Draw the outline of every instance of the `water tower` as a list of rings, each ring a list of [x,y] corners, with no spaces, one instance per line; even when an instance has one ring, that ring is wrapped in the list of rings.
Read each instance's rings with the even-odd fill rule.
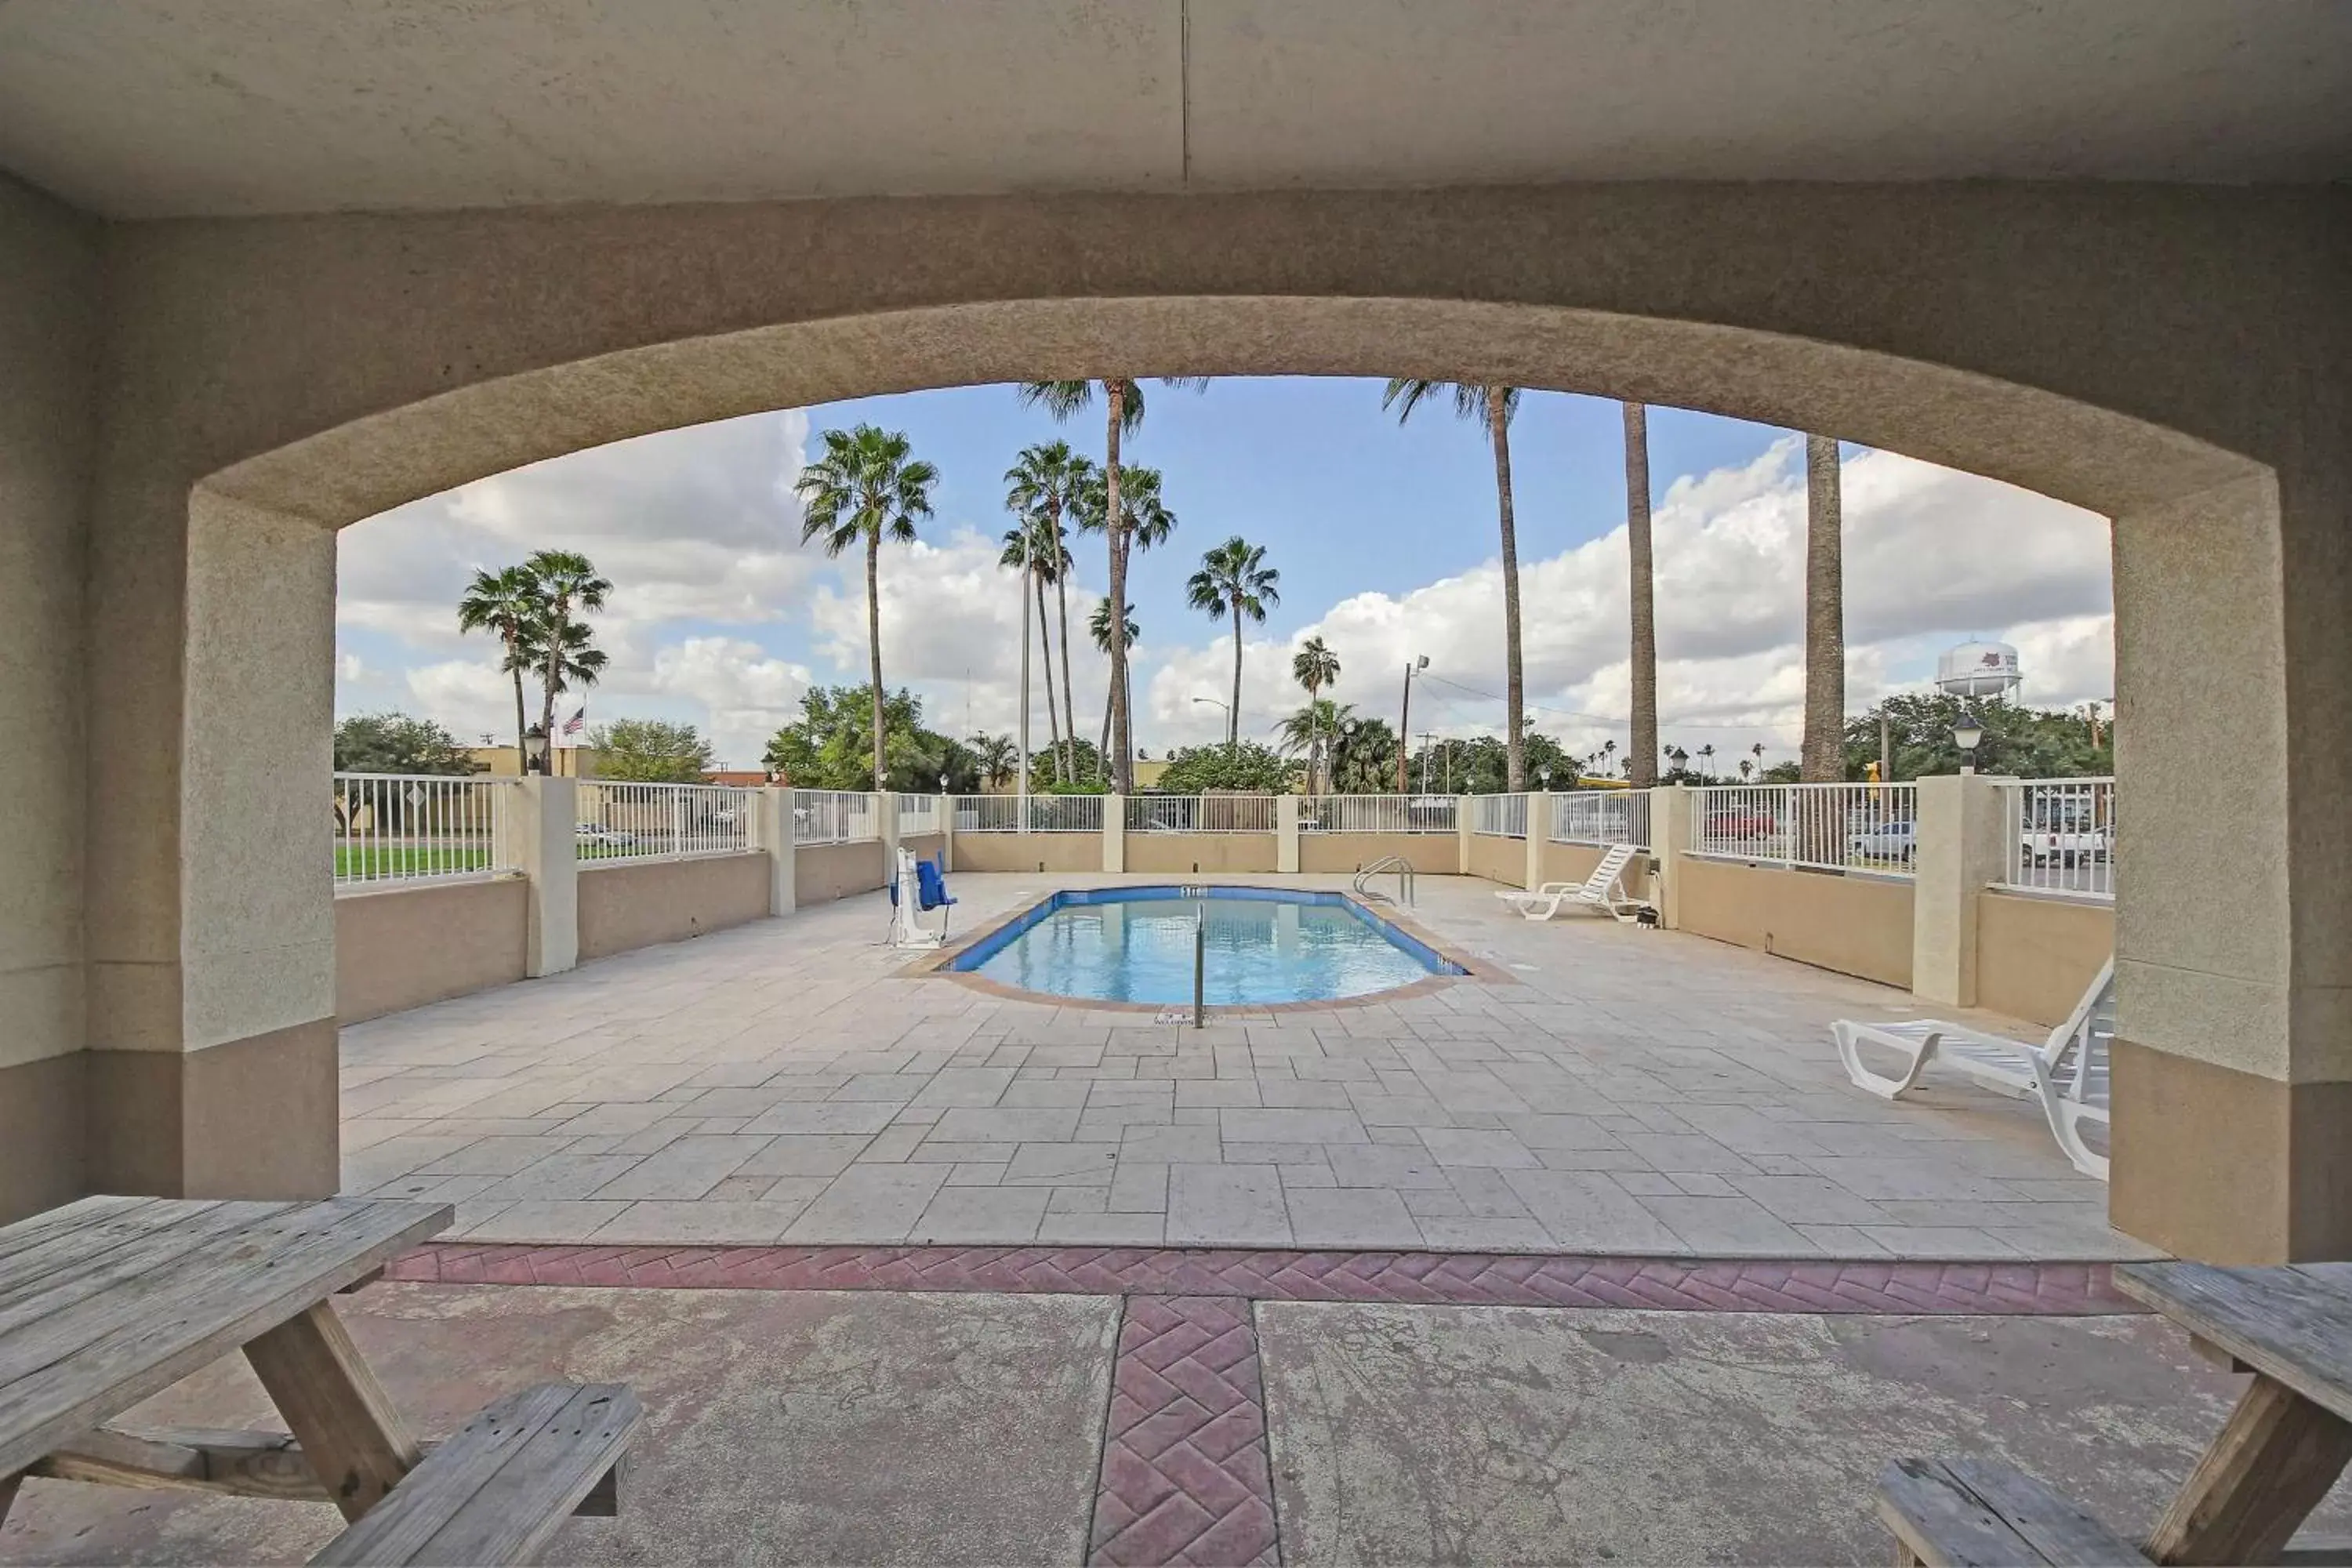
[[[2018,651],[2009,644],[1992,641],[1970,640],[1944,652],[1938,659],[1936,685],[1942,692],[1963,700],[2006,699],[2016,690],[2021,680]]]

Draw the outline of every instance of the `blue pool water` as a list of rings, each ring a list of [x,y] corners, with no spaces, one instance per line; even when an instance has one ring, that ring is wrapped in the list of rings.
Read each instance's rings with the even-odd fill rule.
[[[1337,893],[1214,887],[1199,889],[1147,887],[1060,892],[955,958],[950,966],[1016,988],[1083,999],[1190,1005],[1193,994],[1193,934],[1196,919],[1205,919],[1205,1002],[1213,1006],[1343,999],[1398,987],[1433,974],[1465,973],[1423,944]]]

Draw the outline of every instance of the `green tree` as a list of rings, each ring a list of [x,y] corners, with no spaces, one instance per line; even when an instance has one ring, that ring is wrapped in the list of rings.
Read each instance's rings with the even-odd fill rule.
[[[1265,566],[1265,547],[1250,544],[1238,534],[1203,554],[1200,570],[1188,580],[1187,595],[1190,605],[1215,619],[1230,618],[1234,636],[1234,673],[1231,705],[1227,716],[1227,745],[1237,743],[1243,675],[1243,628],[1244,618],[1263,625],[1268,606],[1279,605],[1279,571]]]
[[[555,705],[557,696],[570,688],[592,686],[606,662],[604,654],[595,648],[587,625],[573,618],[574,612],[601,612],[613,585],[599,575],[586,555],[575,552],[550,550],[534,552],[523,564],[532,576],[541,609],[526,635],[536,653],[543,691],[541,724],[551,742],[556,731]]]
[[[1044,584],[1050,579],[1058,585],[1070,559],[1055,534],[1047,532],[1047,521],[1041,517],[1024,519],[1003,535],[999,564],[1016,571],[1026,570],[1034,594],[1045,680],[1050,746],[1058,768],[1063,749],[1061,719],[1055,704],[1051,626],[1045,610]],[[1023,708],[1025,720],[1027,702],[1027,657],[1024,638],[1023,664]],[[1028,605],[1024,600],[1024,621],[1027,620]]]
[[[1295,655],[1292,664],[1293,677],[1307,692],[1309,710],[1314,710],[1320,690],[1336,683],[1341,669],[1340,661],[1319,636],[1307,639]],[[1307,773],[1308,792],[1314,792],[1318,779],[1322,777],[1322,743],[1332,731],[1328,728],[1309,735]]]
[[[2115,763],[2111,730],[2095,736],[2091,720],[2084,713],[2062,710],[2037,710],[1998,700],[1981,700],[1966,704],[1984,731],[1974,762],[1979,771],[2032,778],[2112,776]],[[1893,695],[1846,725],[1843,736],[1843,774],[1850,780],[1864,777],[1866,764],[1878,759],[1879,720],[1886,718],[1891,745],[1892,782],[1957,773],[1963,760],[1951,733],[1965,707],[1959,699],[1938,693]]]
[[[618,782],[692,784],[700,782],[712,765],[711,747],[693,725],[626,718],[589,731],[588,743],[598,751],[597,776]]]
[[[455,736],[436,721],[390,711],[346,718],[335,724],[332,744],[333,768],[339,772],[404,774],[461,775],[476,772],[472,761]]]
[[[1162,794],[1194,795],[1221,791],[1263,794],[1287,792],[1296,772],[1295,765],[1272,749],[1255,742],[1180,749],[1173,753],[1157,788]]]
[[[1055,589],[1062,650],[1062,731],[1074,743],[1076,738],[1069,653],[1069,631],[1066,584],[1072,563],[1066,547],[1066,518],[1074,510],[1076,491],[1096,470],[1088,460],[1074,453],[1066,442],[1056,441],[1026,447],[1004,477],[1008,487],[1005,502],[1008,511],[1029,523],[1039,536],[1053,542],[1054,570],[1052,577]],[[1066,777],[1074,767],[1075,749],[1060,762]],[[1049,662],[1049,711],[1052,705]]]
[[[1393,794],[1400,752],[1394,731],[1381,718],[1355,717],[1343,708],[1331,742],[1328,763],[1329,787],[1336,794]]]
[[[1150,467],[1127,467],[1121,473],[1121,494],[1129,552],[1148,552],[1169,541],[1177,524],[1176,515],[1164,502],[1161,472]],[[1080,533],[1107,532],[1107,485],[1104,471],[1088,464],[1087,473],[1076,489],[1075,520]],[[1129,655],[1137,635],[1131,628],[1126,646],[1118,650],[1115,677],[1118,701],[1132,715],[1132,669]],[[1106,710],[1100,743],[1107,756],[1110,748],[1114,704],[1111,699],[1112,684],[1107,680]],[[1098,636],[1096,644],[1108,658],[1112,652],[1105,637]],[[1132,603],[1128,607],[1132,629]]]
[[[1443,391],[1451,393],[1457,416],[1484,424],[1492,450],[1499,512],[1500,556],[1504,587],[1507,669],[1506,698],[1509,789],[1516,792],[1526,788],[1527,768],[1524,746],[1525,713],[1520,605],[1508,431],[1520,395],[1517,388],[1497,384],[1446,383],[1399,377],[1387,383],[1382,409],[1396,405],[1401,424],[1409,419],[1419,405]]]
[[[1328,780],[1320,770],[1325,746],[1336,736],[1340,726],[1354,717],[1354,705],[1337,703],[1329,698],[1315,698],[1276,724],[1281,749],[1286,754],[1303,755],[1307,758],[1306,793],[1328,793]],[[1318,792],[1318,781],[1324,782],[1326,788]]]
[[[971,736],[967,745],[974,755],[979,772],[987,788],[1002,788],[1014,776],[1017,761],[1017,747],[1009,736],[982,732]]]
[[[500,670],[510,675],[514,698],[517,757],[527,755],[525,739],[528,724],[523,682],[525,671],[533,668],[530,653],[534,625],[546,613],[535,574],[526,566],[514,565],[495,573],[478,568],[458,603],[460,632],[488,631],[499,637],[503,650]]]
[[[1120,452],[1122,438],[1139,428],[1145,410],[1141,385],[1131,380],[1024,382],[1018,393],[1023,405],[1043,406],[1059,422],[1089,407],[1099,387],[1106,405],[1107,422],[1103,516],[1109,565],[1108,597],[1113,604],[1127,604],[1128,524],[1123,507]],[[1115,695],[1113,742],[1117,756],[1117,783],[1121,793],[1132,791],[1131,741],[1124,647],[1113,647],[1110,685]],[[1165,378],[1163,384],[1205,386],[1205,378]]]
[[[916,521],[932,514],[931,492],[940,477],[932,463],[913,458],[907,436],[862,424],[848,431],[835,429],[823,433],[824,453],[802,472],[794,489],[803,507],[802,542],[821,542],[828,556],[837,558],[854,545],[864,545],[869,641],[868,728],[873,748],[868,776],[878,779],[887,774],[883,676],[879,633],[878,566],[882,542],[910,543],[917,539]]]
[[[1633,787],[1645,788],[1654,784],[1659,750],[1652,515],[1645,405],[1628,401],[1622,407],[1629,551],[1631,730],[1627,775]],[[1613,741],[1603,751],[1613,754]]]
[[[1088,628],[1095,645],[1108,657],[1110,650],[1112,626],[1109,599],[1099,600],[1089,617]],[[1131,648],[1139,636],[1139,626],[1134,616],[1134,605],[1129,604],[1121,629],[1123,648]],[[1112,705],[1108,692],[1098,752],[1102,755],[1107,755],[1111,734]]]
[[[816,687],[803,696],[801,717],[773,735],[763,755],[763,763],[797,787],[933,793],[944,786],[952,794],[976,793],[980,786],[981,759],[971,748],[923,727],[921,701],[904,688],[876,704],[867,687]],[[871,723],[877,707],[884,717],[883,739],[877,747]],[[879,776],[873,769],[877,752],[885,764]]]

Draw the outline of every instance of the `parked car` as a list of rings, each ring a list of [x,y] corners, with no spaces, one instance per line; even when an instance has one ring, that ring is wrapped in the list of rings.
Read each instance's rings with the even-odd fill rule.
[[[1756,839],[1771,837],[1780,832],[1780,825],[1774,814],[1769,809],[1731,807],[1711,813],[1705,822],[1705,831],[1712,837],[1728,839]]]
[[[2057,864],[2069,868],[2107,859],[2111,849],[2111,829],[2105,826],[2026,827],[2022,832],[2021,847],[2026,860],[2036,868]]]
[[[575,825],[575,842],[583,845],[617,846],[635,843],[634,836],[623,831],[610,828],[591,822],[580,822]]]
[[[1916,847],[1916,824],[1910,820],[1890,820],[1860,826],[1850,831],[1848,840],[1849,855],[1855,858],[1908,864],[1915,858]]]

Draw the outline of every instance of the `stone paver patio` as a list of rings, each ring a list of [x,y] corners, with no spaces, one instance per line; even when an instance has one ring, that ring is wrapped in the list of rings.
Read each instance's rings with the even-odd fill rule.
[[[1415,920],[1513,978],[1462,980],[1430,995],[1324,1011],[1220,1018],[1200,1032],[1129,1013],[1004,1000],[941,977],[902,978],[908,956],[885,947],[886,902],[875,894],[357,1026],[343,1031],[346,1191],[455,1201],[460,1237],[494,1241],[1086,1244],[1439,1249],[1794,1258],[2100,1258],[2145,1255],[2105,1225],[2105,1187],[2070,1170],[2032,1105],[1943,1080],[1915,1102],[1890,1106],[1848,1086],[1826,1032],[1833,1016],[1902,1016],[1916,1007],[1903,993],[1696,938],[1575,918],[1537,927],[1505,914],[1482,880],[1423,879]],[[1122,879],[959,874],[959,930],[989,921],[1052,889]]]

